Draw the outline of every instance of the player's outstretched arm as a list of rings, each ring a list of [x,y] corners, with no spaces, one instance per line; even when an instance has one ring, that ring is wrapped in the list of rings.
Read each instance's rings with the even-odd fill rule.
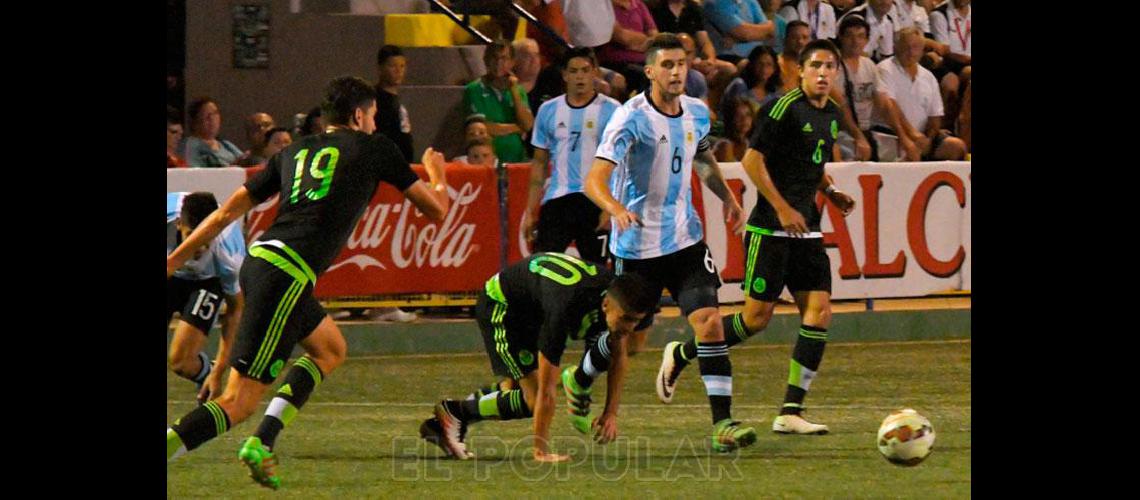
[[[794,236],[808,231],[806,221],[800,213],[790,206],[776,188],[767,170],[763,153],[750,147],[745,154],[742,163],[744,169],[761,194],[776,211],[779,220],[785,231]]]
[[[181,243],[167,258],[167,276],[169,277],[192,257],[196,249],[208,243],[218,236],[224,228],[247,213],[255,204],[254,200],[246,187],[242,186],[220,207],[213,212],[195,228],[188,238]]]
[[[423,154],[422,162],[429,177],[429,185],[419,181],[414,183],[402,193],[423,213],[430,219],[437,222],[442,222],[448,211],[450,198],[448,193],[443,155],[429,146]]]
[[[703,150],[694,157],[693,165],[702,181],[720,198],[725,205],[727,213],[726,219],[729,223],[733,233],[738,235],[742,230],[744,221],[742,208],[729,189],[714,155],[711,150]]]
[[[642,225],[637,215],[629,211],[611,195],[609,188],[609,181],[616,163],[600,158],[595,158],[586,180],[585,193],[590,200],[611,216],[620,230],[625,230],[634,224]]]
[[[545,462],[559,462],[569,460],[569,456],[550,453],[550,427],[553,417],[555,402],[556,385],[559,378],[559,366],[551,363],[542,352],[539,352],[539,359],[537,371],[538,384],[533,411],[534,448],[533,457],[536,461]]]
[[[592,423],[595,430],[595,440],[602,445],[613,441],[618,435],[617,417],[628,364],[627,344],[631,341],[629,335],[618,338],[612,333],[606,337],[611,354],[611,365],[607,373],[607,388],[605,408],[601,416]]]
[[[523,224],[523,230],[528,243],[533,243],[535,230],[538,218],[543,188],[547,177],[547,165],[549,161],[549,151],[535,146],[531,167],[531,175],[528,189],[527,214]]]

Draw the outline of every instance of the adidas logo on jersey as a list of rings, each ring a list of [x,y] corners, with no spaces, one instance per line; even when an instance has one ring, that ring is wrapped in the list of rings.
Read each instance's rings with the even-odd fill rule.
[[[808,124],[805,124],[802,130],[803,132],[808,133],[813,132],[813,129],[810,123],[806,123]]]
[[[659,144],[667,144],[668,142],[668,140],[666,136],[664,135],[662,135],[659,140]]]
[[[557,128],[566,128],[566,126],[564,122],[559,122],[556,127]]]

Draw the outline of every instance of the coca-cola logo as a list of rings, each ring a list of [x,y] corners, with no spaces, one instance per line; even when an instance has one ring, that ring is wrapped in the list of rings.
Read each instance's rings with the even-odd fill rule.
[[[422,214],[406,198],[397,203],[379,203],[368,207],[348,239],[346,247],[349,251],[376,249],[389,245],[391,263],[398,269],[430,267],[461,267],[478,248],[472,242],[477,224],[463,221],[472,204],[482,191],[482,186],[476,186],[469,182],[457,190],[449,187],[448,191],[451,202],[447,215],[442,223],[429,222],[421,227],[415,222],[422,219]],[[351,263],[362,270],[371,266],[387,269],[385,265],[366,251],[342,260],[330,267],[329,272]]]

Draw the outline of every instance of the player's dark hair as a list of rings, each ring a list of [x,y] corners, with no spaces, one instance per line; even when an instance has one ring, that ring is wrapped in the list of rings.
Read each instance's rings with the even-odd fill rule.
[[[559,68],[565,70],[568,65],[570,60],[574,58],[583,58],[588,60],[594,68],[598,68],[598,63],[597,58],[593,50],[589,47],[574,47],[564,52],[562,56],[559,60]]]
[[[209,192],[194,192],[189,194],[183,199],[181,213],[181,218],[188,227],[192,229],[196,228],[209,214],[218,209],[218,203],[213,193]]]
[[[803,68],[805,63],[814,51],[824,50],[830,51],[834,55],[837,63],[841,58],[838,48],[829,39],[818,39],[810,42],[806,45],[799,55],[798,62],[801,68]]]
[[[392,45],[384,45],[378,50],[377,57],[377,62],[378,66],[384,64],[388,58],[399,56],[404,56],[403,52],[398,46]]]
[[[661,50],[679,49],[684,50],[684,46],[679,38],[674,33],[662,32],[657,35],[652,39],[645,52],[646,56],[646,65],[653,65],[655,62]]]
[[[606,291],[608,295],[619,302],[627,312],[652,314],[659,298],[659,293],[655,294],[653,290],[645,279],[635,274],[623,274],[615,277]]]
[[[342,76],[331,81],[326,90],[326,96],[321,105],[321,116],[325,118],[326,122],[331,125],[347,125],[350,121],[356,108],[364,108],[376,100],[376,94],[374,88],[367,82],[359,77],[349,76]]]

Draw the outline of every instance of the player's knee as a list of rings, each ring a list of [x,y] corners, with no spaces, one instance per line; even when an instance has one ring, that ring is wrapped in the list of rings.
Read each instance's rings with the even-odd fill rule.
[[[723,332],[721,326],[720,316],[715,308],[705,308],[694,312],[690,317],[690,323],[693,328],[697,338],[701,341],[706,342],[723,340]]]
[[[772,316],[772,311],[766,311],[762,309],[756,310],[746,310],[742,312],[742,318],[747,329],[754,334],[763,331],[768,325]]]
[[[192,377],[198,373],[200,367],[193,366],[198,362],[198,357],[194,356],[186,355],[180,352],[175,351],[170,353],[168,364],[171,370],[176,374],[183,377]]]

